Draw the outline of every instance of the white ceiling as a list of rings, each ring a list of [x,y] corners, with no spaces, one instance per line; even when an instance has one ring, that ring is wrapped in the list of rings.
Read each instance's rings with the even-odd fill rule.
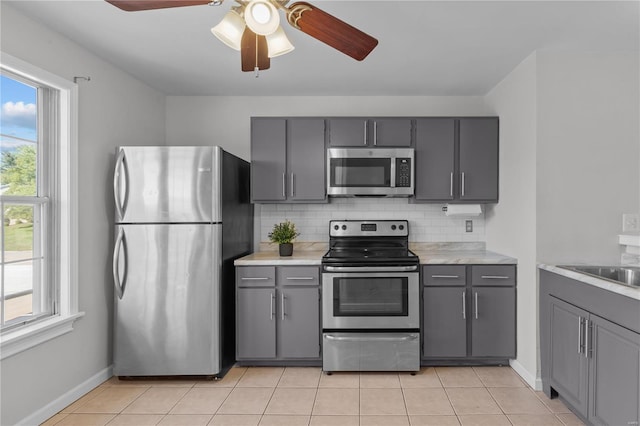
[[[240,71],[240,54],[217,40],[209,31],[230,8],[232,1],[226,0],[222,6],[194,6],[151,11],[125,12],[101,0],[67,1],[5,1],[34,19],[65,35],[109,62],[168,95],[398,95],[484,95],[519,63],[537,49],[640,50],[640,3],[636,1],[419,1],[344,1],[310,0],[316,6],[377,38],[380,45],[361,63],[284,24],[284,28],[296,49],[291,53],[271,60],[271,69],[260,72],[259,78]]]

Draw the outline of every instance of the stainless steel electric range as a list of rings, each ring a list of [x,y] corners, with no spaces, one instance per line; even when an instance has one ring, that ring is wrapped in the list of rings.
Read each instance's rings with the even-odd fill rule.
[[[408,220],[376,220],[372,221],[346,220],[330,222],[330,241],[329,250],[322,259],[323,368],[324,372],[341,371],[418,371],[420,367],[419,301],[420,297],[419,276],[419,259],[408,248]]]

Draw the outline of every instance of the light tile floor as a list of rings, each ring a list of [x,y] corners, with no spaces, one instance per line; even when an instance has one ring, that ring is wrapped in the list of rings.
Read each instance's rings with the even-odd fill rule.
[[[121,381],[116,378],[110,379],[75,402],[47,421],[43,425],[110,425],[259,426],[306,426],[431,425],[435,426],[458,425],[515,425],[541,426],[583,425],[559,400],[550,400],[541,392],[534,392],[510,367],[428,367],[413,376],[408,373],[346,373],[322,374],[320,368],[235,367],[220,381]]]

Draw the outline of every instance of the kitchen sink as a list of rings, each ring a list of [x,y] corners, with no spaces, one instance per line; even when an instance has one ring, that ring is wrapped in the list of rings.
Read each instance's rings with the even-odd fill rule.
[[[568,265],[562,266],[558,266],[566,269],[571,270],[611,281],[617,283],[633,287],[640,288],[640,267],[614,266],[574,266]]]

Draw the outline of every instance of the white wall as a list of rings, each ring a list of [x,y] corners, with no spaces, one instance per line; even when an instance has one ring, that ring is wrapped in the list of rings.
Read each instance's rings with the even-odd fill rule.
[[[76,322],[75,331],[1,361],[1,425],[11,425],[29,416],[106,369],[112,364],[111,350],[113,295],[110,268],[113,227],[112,222],[113,203],[111,197],[111,170],[116,145],[124,144],[164,144],[164,95],[136,80],[68,40],[27,18],[6,3],[2,5],[1,24],[2,51],[69,80],[76,76],[91,76],[91,82],[80,81],[79,86],[78,182],[79,251],[79,309],[87,314]]]
[[[622,213],[638,212],[640,203],[640,139],[639,128],[640,106],[640,74],[638,53],[574,53],[538,52],[538,67],[537,228],[537,257],[540,262],[558,264],[579,262],[602,264],[619,263],[622,250],[616,237],[622,230]]]
[[[517,364],[513,366],[522,374],[526,374],[529,382],[533,383],[537,375],[537,302],[536,257],[536,155],[537,129],[536,54],[534,53],[517,66],[508,76],[488,93],[486,97],[487,103],[500,118],[500,203],[487,207],[485,229],[487,246],[492,250],[518,258],[517,321]]]

